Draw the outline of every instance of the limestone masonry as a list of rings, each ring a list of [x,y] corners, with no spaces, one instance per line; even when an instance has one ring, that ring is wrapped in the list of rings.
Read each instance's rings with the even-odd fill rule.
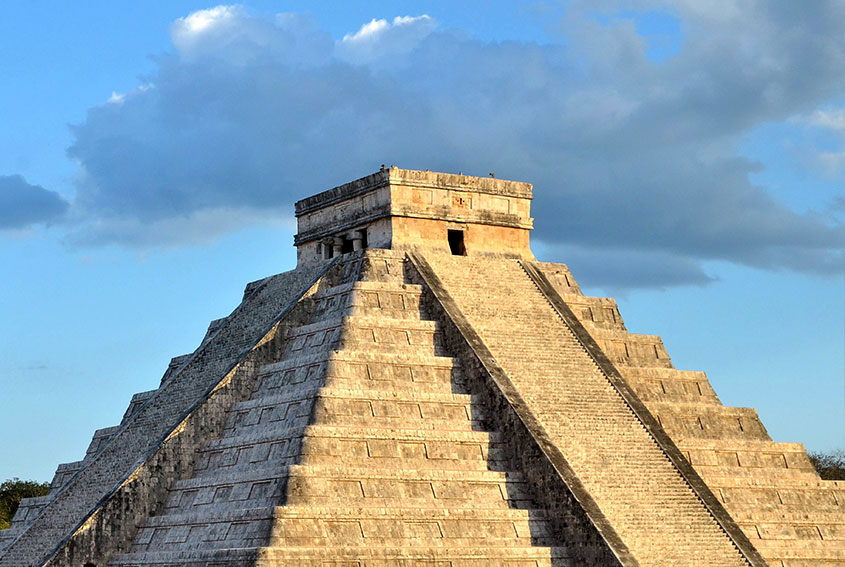
[[[659,336],[628,334],[614,300],[584,296],[566,265],[536,262],[529,248],[531,184],[391,167],[296,203],[298,267],[247,285],[242,303],[227,317],[213,321],[197,351],[172,359],[157,389],[134,395],[120,424],[97,431],[83,460],[59,465],[47,496],[23,501],[10,529],[0,532],[0,566],[134,567],[149,566],[468,567],[701,566],[845,567],[845,483],[819,479],[802,444],[772,442],[753,408],[723,407],[703,372],[675,370]]]

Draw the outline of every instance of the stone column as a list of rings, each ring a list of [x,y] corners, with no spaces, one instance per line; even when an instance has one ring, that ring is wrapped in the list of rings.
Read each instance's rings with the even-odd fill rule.
[[[353,244],[353,250],[356,251],[363,249],[363,243],[364,235],[362,230],[355,230],[349,234],[348,238],[352,240]]]

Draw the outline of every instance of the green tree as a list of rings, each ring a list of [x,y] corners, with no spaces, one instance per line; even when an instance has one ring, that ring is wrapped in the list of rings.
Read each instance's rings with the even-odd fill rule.
[[[33,481],[23,481],[18,478],[13,478],[0,484],[0,529],[5,529],[9,527],[12,519],[19,506],[20,502],[24,498],[43,496],[47,494],[50,484]]]
[[[816,470],[823,479],[828,480],[845,480],[845,451],[840,449],[829,453],[814,452],[809,454],[811,460]]]

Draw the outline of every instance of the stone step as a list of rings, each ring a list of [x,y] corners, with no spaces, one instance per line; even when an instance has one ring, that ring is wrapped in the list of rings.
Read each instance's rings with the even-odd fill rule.
[[[314,315],[315,321],[327,319],[339,315],[377,315],[397,319],[420,320],[422,313],[420,307],[421,286],[388,282],[380,282],[358,281],[337,286],[320,291],[312,297],[315,302]]]
[[[325,388],[318,390],[304,390],[291,393],[257,398],[236,404],[232,410],[225,429],[226,435],[251,435],[274,423],[284,427],[306,426],[309,422],[333,425],[390,428],[441,428],[449,430],[478,428],[483,417],[482,412],[472,406],[472,396],[464,394],[415,392],[411,390],[396,391],[378,390],[349,390],[330,388]]]
[[[403,507],[413,507],[438,505],[446,508],[483,505],[487,507],[511,507],[526,508],[530,503],[526,480],[522,474],[513,472],[386,469],[370,469],[339,466],[311,466],[297,465],[290,468],[291,473],[288,486],[288,504],[347,503],[356,502],[360,506],[388,506],[403,502]]]
[[[779,488],[817,490],[832,494],[843,495],[842,504],[845,509],[845,481],[839,481],[821,480],[820,478],[810,479],[793,479],[787,478],[767,480],[768,479],[740,478],[730,475],[731,476],[713,477],[707,480],[715,486],[724,487],[735,487],[766,488],[775,487]]]
[[[462,431],[454,430],[432,430],[365,428],[313,424],[302,428],[269,429],[255,434],[222,438],[204,443],[200,451],[214,451],[296,437],[358,439],[364,441],[372,439],[377,440],[390,440],[428,443],[426,442],[463,443],[482,443],[486,445],[499,444],[503,442],[501,433],[469,430]]]
[[[313,334],[317,332],[338,327],[345,327],[350,326],[397,330],[415,330],[432,332],[438,329],[437,321],[425,320],[414,321],[384,317],[374,314],[366,316],[338,316],[292,328],[287,336],[288,340],[294,338]]]
[[[434,540],[443,545],[454,544],[468,546],[483,544],[495,547],[497,541],[511,540],[516,545],[536,544],[541,538],[551,542],[551,532],[548,513],[538,510],[492,509],[477,508],[446,510],[434,508],[393,508],[389,509],[287,507],[277,509],[275,534],[280,539],[272,541],[274,546],[291,545],[297,537],[322,537],[326,544],[359,545],[377,544],[392,547],[402,545],[401,540],[418,540],[409,546],[425,546]],[[332,532],[337,532],[342,541],[333,541]]]
[[[385,428],[426,428],[450,430],[461,429],[479,429],[484,416],[480,409],[473,406],[472,397],[466,394],[441,394],[407,391],[396,392],[368,390],[352,391],[326,389],[321,392],[314,409],[314,422],[327,425],[366,426]]]
[[[839,541],[841,546],[845,546],[845,523],[832,524],[814,523],[794,523],[790,524],[784,523],[777,524],[773,523],[758,522],[754,524],[741,524],[744,530],[747,525],[753,529],[747,530],[751,535],[760,539],[769,540]]]
[[[296,465],[281,467],[274,464],[230,472],[219,470],[212,474],[177,481],[170,492],[168,508],[185,511],[199,507],[222,509],[237,507],[256,506],[272,504],[347,504],[355,502],[360,506],[430,507],[434,506],[451,507],[526,508],[530,503],[525,479],[521,474],[508,472],[416,469],[376,469],[346,466],[308,465]]]
[[[351,460],[362,459],[369,462],[373,459],[383,459],[396,465],[407,464],[406,468],[416,468],[409,465],[428,461],[433,466],[448,467],[451,462],[468,464],[474,462],[483,465],[493,458],[492,453],[500,453],[504,443],[501,434],[478,431],[459,431],[361,428],[353,427],[335,427],[316,425],[308,428],[302,453],[308,457],[319,456],[332,456],[340,460],[342,456]]]
[[[22,525],[28,525],[42,510],[48,503],[52,501],[55,495],[48,494],[43,496],[23,498],[20,502],[11,523],[11,527],[18,527]]]
[[[104,446],[110,442],[117,432],[121,429],[121,425],[117,425],[104,428],[98,429],[93,434],[91,442],[86,450],[86,454],[83,460],[87,460],[93,458]]]
[[[270,393],[277,390],[286,390],[290,387],[327,384],[344,381],[373,384],[376,388],[399,389],[412,389],[422,391],[441,391],[444,387],[449,388],[453,383],[462,384],[463,378],[459,366],[448,356],[429,356],[418,353],[394,353],[347,349],[342,351],[330,351],[310,356],[301,356],[289,358],[280,362],[262,367],[257,378],[256,393]]]
[[[501,470],[503,450],[500,435],[477,431],[454,431],[344,427],[313,425],[299,428],[272,427],[249,435],[230,436],[205,443],[198,453],[194,466],[194,475],[212,474],[219,469],[234,470],[260,466],[271,462],[281,465],[290,465],[298,462],[316,464],[345,463],[351,465],[396,468],[437,468],[467,470]]]
[[[791,479],[818,480],[818,476],[814,470],[808,469],[802,469],[766,467],[751,467],[747,466],[743,467],[733,466],[714,466],[699,464],[694,465],[697,472],[709,483],[711,478],[716,478],[730,476],[736,478],[769,479]]]
[[[666,402],[652,402],[648,403],[648,408],[672,438],[684,439],[688,437],[697,438],[726,440],[731,438],[744,439],[771,440],[757,413],[753,408],[733,407],[709,404]]]
[[[379,350],[391,352],[404,352],[434,356],[446,354],[442,344],[442,333],[434,321],[399,319],[371,316],[345,316],[341,318],[333,318],[291,329],[288,335],[284,357],[308,355],[323,351],[362,348],[368,350]]]
[[[649,406],[651,401],[682,402],[692,402],[722,405],[704,372],[680,370],[673,368],[661,368],[624,366],[620,365],[618,369],[622,375],[640,398]]]
[[[139,567],[143,565],[188,565],[195,567],[206,565],[225,565],[229,567],[352,567],[409,567],[413,566],[440,567],[556,567],[575,567],[575,563],[564,548],[536,546],[530,547],[450,547],[431,548],[382,547],[278,547],[176,552],[158,552],[115,555],[109,564],[115,567]]]
[[[182,370],[194,355],[194,353],[187,353],[176,357],[172,357],[165,372],[164,372],[160,381],[160,386],[164,384],[168,380],[175,374]]]
[[[317,353],[313,355],[290,357],[276,363],[263,366],[258,373],[259,391],[263,387],[271,389],[305,382],[316,376],[329,376],[341,378],[357,378],[376,381],[383,379],[404,380],[415,383],[438,381],[446,383],[455,378],[455,374],[460,372],[460,366],[449,356],[435,356],[409,352],[402,353],[380,352],[369,350],[355,350],[350,348],[340,351],[330,351]]]
[[[696,467],[757,468],[775,471],[779,469],[798,470],[811,473],[817,477],[803,444],[775,442],[767,439],[741,439],[735,438],[716,440],[708,439],[682,438],[675,441],[677,445],[691,463]]]
[[[748,508],[730,510],[732,516],[743,529],[752,536],[770,539],[802,539],[845,540],[845,515],[836,512],[806,511],[787,513],[778,510],[768,509],[757,510]]]
[[[659,335],[635,334],[620,330],[596,328],[589,329],[590,334],[613,363],[624,366],[641,367],[655,367],[672,368],[671,360]]]
[[[622,318],[615,300],[610,298],[597,297],[569,293],[560,295],[561,297],[584,325],[591,328],[615,330],[627,332]]]
[[[224,430],[224,436],[252,435],[271,425],[278,428],[286,428],[305,427],[311,418],[316,400],[321,390],[310,385],[274,395],[267,395],[236,403],[229,412],[228,417]]]
[[[717,416],[758,418],[758,414],[754,408],[747,407],[727,406],[719,404],[699,403],[693,402],[689,403],[667,402],[662,402],[654,401],[649,404],[649,408],[654,412],[659,414],[674,415],[672,414],[699,416],[699,415],[710,416]]]
[[[334,286],[325,288],[318,291],[312,296],[312,299],[320,299],[326,297],[334,296],[354,291],[379,292],[390,292],[414,294],[418,296],[422,293],[423,289],[422,285],[391,281],[365,280],[357,280],[355,281],[342,283]]]
[[[138,410],[145,403],[154,396],[157,390],[151,390],[134,394],[121,421],[121,425],[125,424]]]
[[[816,512],[831,512],[845,513],[845,490],[799,485],[808,481],[788,479],[772,479],[755,486],[752,479],[724,478],[720,479],[707,479],[711,489],[730,511],[736,508],[747,510],[798,512],[805,510]],[[788,481],[792,486],[785,485]]]
[[[350,546],[429,547],[486,545],[496,547],[507,545],[520,546],[554,542],[548,516],[544,512],[530,510],[472,509],[456,510],[399,508],[395,509],[284,507],[259,507],[246,509],[221,511],[212,515],[205,513],[169,514],[148,518],[141,522],[132,552],[176,550],[201,546],[209,548],[225,548],[267,545],[278,547]]]
[[[402,283],[405,281],[404,269],[405,255],[403,251],[369,248],[364,251],[356,265],[350,265],[350,270],[344,274],[349,279],[355,279]],[[357,277],[351,277],[357,273]]]
[[[751,542],[765,557],[786,560],[793,560],[797,559],[829,562],[833,560],[845,562],[845,543],[841,540],[828,541],[765,539],[756,539]],[[820,563],[824,566],[829,563]]]
[[[50,487],[50,491],[52,492],[56,491],[66,484],[74,475],[86,465],[88,461],[80,460],[72,462],[59,464],[54,474]]]
[[[574,277],[566,264],[549,262],[539,262],[535,262],[539,268],[546,276],[559,294],[569,296],[581,296],[583,295]]]
[[[242,412],[296,402],[314,397],[325,398],[352,399],[364,399],[373,401],[396,402],[422,402],[436,404],[455,404],[464,405],[471,402],[471,396],[467,394],[443,392],[393,391],[385,389],[359,388],[361,389],[331,388],[320,388],[296,390],[296,391],[258,397],[235,404],[232,411],[237,412]]]
[[[731,514],[738,522],[751,523],[758,522],[778,524],[782,523],[791,524],[799,524],[803,523],[814,524],[838,524],[845,525],[845,516],[835,512],[825,512],[814,510],[795,511],[791,512],[770,509],[768,510],[761,510],[745,509],[743,510],[737,510]]]
[[[420,368],[411,369],[410,373],[401,378],[391,378],[397,374],[408,370],[380,366],[361,369],[363,377],[335,376],[326,376],[324,383],[325,387],[334,389],[357,390],[377,390],[384,391],[429,393],[433,394],[444,393],[463,393],[467,391],[463,375],[456,371],[453,379],[446,370],[442,372],[437,369],[430,371]]]

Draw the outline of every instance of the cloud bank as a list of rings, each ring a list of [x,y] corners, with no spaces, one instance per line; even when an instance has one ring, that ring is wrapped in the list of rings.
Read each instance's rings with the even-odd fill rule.
[[[841,128],[843,109],[831,104],[845,93],[845,6],[840,2],[726,2],[718,4],[696,2],[570,2],[549,25],[557,39],[546,45],[513,42],[485,43],[456,30],[441,30],[431,16],[419,15],[372,21],[336,41],[311,17],[292,14],[256,18],[241,7],[222,6],[189,14],[172,25],[173,52],[157,58],[157,70],[134,91],[114,95],[73,129],[75,140],[67,154],[80,164],[74,214],[85,221],[70,236],[80,246],[116,242],[128,246],[176,245],[214,237],[250,222],[290,217],[294,200],[377,170],[381,163],[515,179],[535,183],[535,237],[560,261],[578,262],[578,272],[598,285],[638,287],[705,284],[712,280],[701,263],[714,259],[767,269],[829,274],[844,271],[842,218],[819,211],[795,211],[748,178],[762,166],[736,153],[738,140],[757,125],[806,115],[815,127]],[[655,12],[682,22],[678,52],[659,62],[649,57],[649,38],[638,30],[640,16]],[[841,147],[828,151],[833,168]]]
[[[14,230],[25,229],[36,224],[47,224],[62,219],[69,207],[69,203],[62,198],[58,193],[47,190],[40,186],[27,183],[24,178],[18,175],[11,176],[0,176],[0,230]]]

